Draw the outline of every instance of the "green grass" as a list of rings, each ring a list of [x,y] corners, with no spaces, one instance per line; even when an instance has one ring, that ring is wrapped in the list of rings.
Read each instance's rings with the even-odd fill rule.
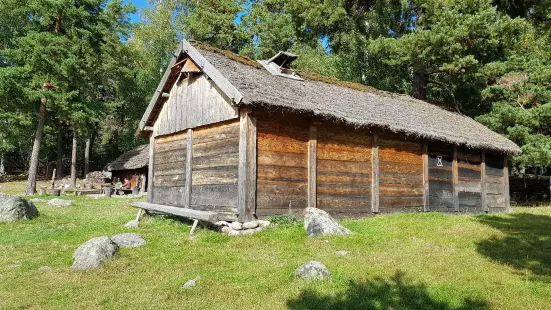
[[[551,302],[551,207],[517,208],[512,213],[497,215],[392,214],[369,219],[342,221],[355,235],[345,237],[309,238],[300,224],[283,225],[251,236],[230,237],[205,229],[198,229],[195,239],[189,240],[190,223],[167,217],[146,217],[138,229],[123,229],[122,225],[135,217],[136,211],[126,199],[94,199],[83,197],[64,197],[76,200],[72,207],[50,207],[45,204],[36,204],[42,216],[33,220],[14,223],[0,223],[0,308],[101,308],[110,309],[131,308],[236,309],[487,309],[549,309]],[[80,244],[93,237],[105,235],[110,236],[122,232],[138,232],[149,242],[146,246],[133,249],[121,249],[112,260],[97,271],[70,271],[73,252]],[[333,272],[333,280],[311,283],[294,279],[291,274],[301,264],[312,259],[322,261]],[[190,289],[180,288],[186,281],[201,275],[197,286]],[[348,257],[334,254],[337,250],[349,251]],[[39,266],[50,266],[52,270],[38,271]]]

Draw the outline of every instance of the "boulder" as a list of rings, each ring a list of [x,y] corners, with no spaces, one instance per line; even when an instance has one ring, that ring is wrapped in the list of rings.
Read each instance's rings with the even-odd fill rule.
[[[122,227],[127,228],[138,228],[139,226],[139,221],[137,220],[132,220],[128,222]]]
[[[26,219],[30,219],[39,216],[39,212],[33,203],[26,200],[20,197],[14,197],[4,196],[0,198],[0,222],[14,222],[18,220]]]
[[[61,199],[57,198],[53,198],[55,199],[51,199],[48,203],[48,205],[57,207],[70,206],[74,203],[72,202],[74,201]]]
[[[118,245],[115,243],[107,236],[92,238],[78,247],[73,256],[73,264],[71,269],[80,270],[85,270],[97,268],[107,261],[115,254],[118,249]]]
[[[139,234],[133,233],[120,233],[122,234],[118,234],[111,237],[111,240],[117,244],[119,248],[129,248],[138,247],[142,246],[146,244],[146,240],[143,239]]]
[[[242,230],[243,228],[242,223],[238,222],[232,222],[230,227],[234,230]]]
[[[258,227],[259,226],[257,221],[249,221],[251,222],[247,222],[243,223],[242,228],[245,229],[253,229]]]
[[[315,261],[308,261],[296,269],[293,276],[309,280],[319,280],[330,279],[332,276],[329,270],[321,262]]]
[[[307,232],[309,236],[328,235],[348,235],[353,233],[346,228],[342,226],[326,212],[322,210],[317,208],[312,208],[310,207],[305,209],[304,214],[305,215],[304,222],[304,227]]]

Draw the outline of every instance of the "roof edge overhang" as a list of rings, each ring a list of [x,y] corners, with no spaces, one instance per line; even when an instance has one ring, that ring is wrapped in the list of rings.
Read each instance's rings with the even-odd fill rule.
[[[172,58],[162,78],[153,95],[136,131],[136,136],[143,137],[147,137],[152,133],[153,127],[151,122],[155,120],[157,116],[152,113],[155,106],[164,104],[161,100],[163,90],[167,83],[171,73],[171,69],[181,57],[183,55],[185,55],[195,63],[208,78],[210,78],[220,91],[231,100],[232,104],[237,105],[241,103],[243,99],[243,96],[238,89],[234,86],[210,63],[206,59],[189,41],[183,39],[174,53]]]

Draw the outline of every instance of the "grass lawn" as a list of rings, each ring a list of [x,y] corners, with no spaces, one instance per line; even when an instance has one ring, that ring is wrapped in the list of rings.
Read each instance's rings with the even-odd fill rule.
[[[138,229],[123,229],[122,225],[136,216],[136,211],[126,199],[97,199],[69,196],[76,201],[71,207],[52,207],[42,203],[36,204],[42,216],[33,220],[14,223],[0,223],[0,308],[98,308],[271,309],[549,309],[551,305],[551,207],[517,208],[512,213],[495,215],[392,214],[369,219],[342,221],[354,233],[351,237],[309,238],[300,224],[273,228],[251,236],[230,237],[205,229],[199,229],[194,240],[188,238],[190,223],[167,217],[146,217]],[[80,244],[93,237],[105,235],[110,236],[121,232],[139,232],[149,243],[145,246],[133,249],[121,249],[112,260],[99,269],[91,271],[70,271],[73,252]],[[332,281],[308,282],[292,278],[292,273],[301,264],[311,259],[323,262],[333,273]],[[190,289],[181,288],[186,281],[201,275],[198,285]],[[0,184],[5,189],[18,188],[17,184]],[[338,250],[348,250],[348,256],[335,255]],[[40,266],[50,266],[51,270],[39,271]]]

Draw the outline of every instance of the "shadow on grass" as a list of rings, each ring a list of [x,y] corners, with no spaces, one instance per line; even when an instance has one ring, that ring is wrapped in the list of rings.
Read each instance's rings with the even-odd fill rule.
[[[549,282],[550,278],[544,279],[543,276],[547,277],[551,275],[551,216],[523,213],[519,213],[506,216],[482,216],[478,217],[478,221],[503,232],[507,235],[503,237],[495,236],[477,243],[477,251],[482,254],[500,263],[508,265],[520,270],[526,271],[530,271],[536,276],[537,280],[542,280]]]
[[[422,284],[409,283],[405,278],[405,273],[398,271],[394,276],[389,279],[377,278],[363,282],[350,281],[348,288],[345,292],[334,295],[321,295],[312,290],[305,290],[295,299],[287,301],[287,305],[289,309],[378,309],[382,310],[397,309],[456,310],[463,309],[490,309],[489,304],[485,301],[466,298],[460,307],[454,307],[445,302],[439,301],[434,299],[428,294],[426,285]]]

